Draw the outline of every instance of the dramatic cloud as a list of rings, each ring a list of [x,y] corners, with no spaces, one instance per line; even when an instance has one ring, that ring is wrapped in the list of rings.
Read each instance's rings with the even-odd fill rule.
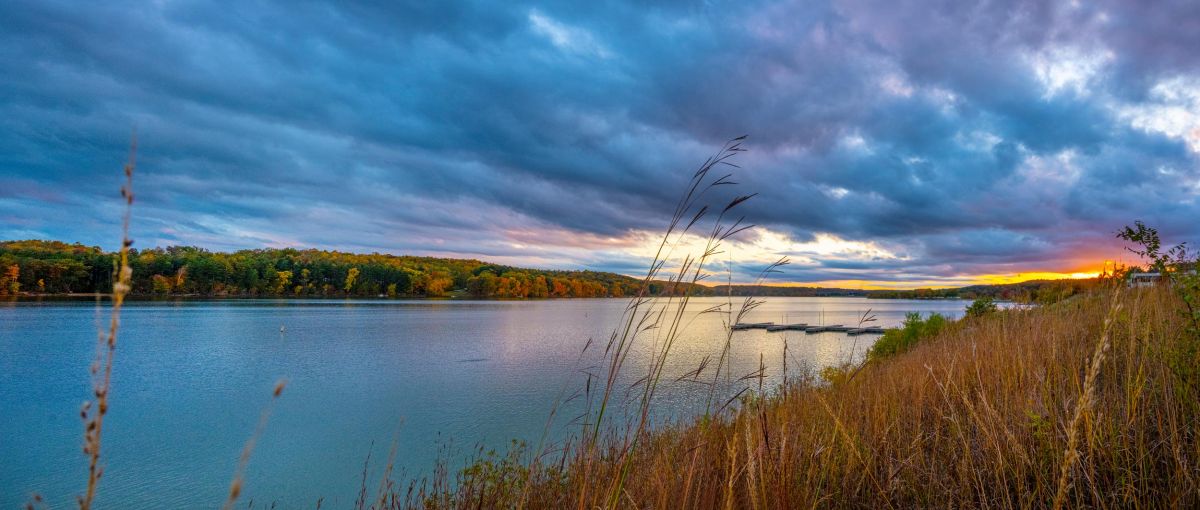
[[[690,172],[727,139],[747,133],[749,152],[739,155],[741,191],[761,194],[744,206],[747,219],[763,226],[731,245],[736,279],[749,280],[757,267],[784,254],[795,260],[781,280],[856,285],[955,284],[1017,273],[1083,273],[1122,255],[1112,232],[1138,218],[1159,227],[1170,241],[1200,241],[1200,7],[1196,2],[956,2],[847,0],[827,2],[481,3],[301,2],[215,4],[184,1],[147,3],[7,2],[0,6],[0,238],[50,238],[113,247],[120,211],[115,195],[132,128],[139,140],[135,237],[140,245],[196,244],[213,249],[291,246],[474,257],[515,264],[639,273]]]

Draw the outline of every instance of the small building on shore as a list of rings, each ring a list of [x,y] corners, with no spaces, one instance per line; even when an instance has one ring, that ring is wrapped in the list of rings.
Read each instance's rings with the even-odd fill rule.
[[[1163,279],[1163,274],[1159,272],[1130,272],[1128,278],[1128,286],[1132,288],[1149,287],[1156,285]]]

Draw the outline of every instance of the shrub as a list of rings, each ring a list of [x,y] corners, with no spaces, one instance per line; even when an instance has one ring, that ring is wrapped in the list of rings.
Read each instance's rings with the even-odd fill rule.
[[[977,299],[970,305],[966,308],[966,317],[980,317],[995,312],[998,308],[994,300],[990,297],[985,296]]]
[[[853,373],[850,365],[846,364],[845,365],[833,366],[828,366],[820,371],[820,375],[823,380],[830,384],[842,384],[849,380],[852,373]]]
[[[889,329],[883,335],[872,347],[868,352],[868,360],[880,360],[908,350],[920,340],[934,336],[944,328],[949,322],[943,315],[933,313],[923,320],[919,313],[909,313],[901,327]]]

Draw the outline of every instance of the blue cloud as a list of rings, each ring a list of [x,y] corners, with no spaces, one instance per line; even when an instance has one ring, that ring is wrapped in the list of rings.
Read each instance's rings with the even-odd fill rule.
[[[616,238],[661,227],[691,169],[727,138],[743,133],[751,136],[738,178],[744,190],[762,194],[744,208],[748,219],[803,242],[818,233],[880,243],[905,256],[891,261],[822,259],[790,270],[794,280],[935,278],[1010,269],[1066,270],[1079,263],[1081,247],[1112,246],[1112,231],[1136,218],[1158,224],[1171,239],[1197,241],[1200,127],[1174,134],[1133,124],[1127,112],[1153,103],[1153,88],[1172,78],[1200,84],[1199,35],[1183,28],[1200,21],[1195,2],[1162,2],[1148,8],[1111,0],[1076,6],[1027,1],[933,3],[849,0],[825,2],[699,2],[574,4],[338,2],[103,4],[13,1],[0,6],[0,237],[46,237],[112,246],[120,211],[114,196],[130,130],[136,126],[140,139],[136,236],[144,244],[194,243],[221,250],[282,244],[497,258],[628,271],[636,260],[597,260],[572,250],[591,238]],[[531,256],[519,232],[556,232],[560,239],[539,238],[541,254]],[[1200,101],[1183,118],[1200,125]]]

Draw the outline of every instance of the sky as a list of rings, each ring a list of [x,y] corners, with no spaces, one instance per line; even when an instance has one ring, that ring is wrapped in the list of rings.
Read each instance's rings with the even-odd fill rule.
[[[1158,227],[1167,243],[1200,241],[1200,2],[903,1],[427,2],[73,2],[12,0],[0,3],[0,239],[52,239],[115,248],[120,235],[119,187],[133,129],[138,141],[132,233],[136,247],[195,245],[214,250],[293,246],[368,252],[464,257],[532,267],[643,273],[678,197],[694,170],[733,136],[747,135],[734,177],[738,193],[759,194],[738,209],[755,227],[729,242],[721,255],[733,280],[743,282],[780,255],[793,260],[771,283],[856,287],[944,286],[1092,274],[1107,260],[1134,262],[1113,233],[1137,219]]]

